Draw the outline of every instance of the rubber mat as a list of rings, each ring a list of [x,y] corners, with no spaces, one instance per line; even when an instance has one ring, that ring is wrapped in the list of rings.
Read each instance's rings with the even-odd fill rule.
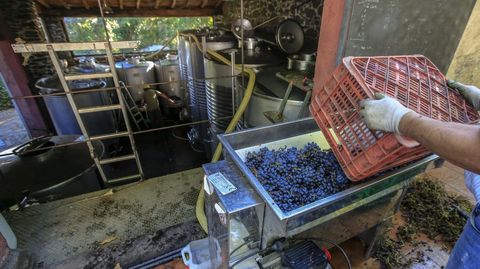
[[[195,218],[195,206],[197,195],[203,179],[203,170],[199,168],[136,183],[110,190],[104,190],[71,198],[33,206],[20,211],[10,212],[4,214],[17,237],[20,248],[31,252],[38,267],[46,268],[67,258],[85,252],[94,250],[106,244],[128,240],[142,235],[152,233]]]

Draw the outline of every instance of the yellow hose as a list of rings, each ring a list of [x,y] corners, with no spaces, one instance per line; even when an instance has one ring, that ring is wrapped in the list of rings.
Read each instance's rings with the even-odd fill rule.
[[[229,133],[234,130],[238,122],[242,116],[250,100],[255,85],[256,75],[252,68],[244,68],[243,71],[249,76],[249,80],[245,91],[244,96],[236,112],[228,126],[225,133]],[[208,234],[208,226],[204,208],[205,197],[204,188],[202,187],[198,196],[196,206],[196,216],[203,230]],[[214,51],[207,49],[207,53],[217,60],[227,65],[231,66],[232,64],[230,61],[218,53]],[[219,142],[216,149],[211,162],[215,162],[219,160],[221,156],[222,150],[222,146]],[[197,37],[193,35],[184,35],[192,38],[195,42],[199,50],[202,51],[201,45]],[[242,66],[240,65],[235,65],[236,69],[242,71]]]

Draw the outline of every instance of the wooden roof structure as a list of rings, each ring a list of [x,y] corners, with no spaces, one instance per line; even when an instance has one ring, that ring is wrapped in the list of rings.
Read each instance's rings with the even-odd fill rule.
[[[210,16],[220,14],[223,2],[223,0],[100,0],[105,16],[114,17],[178,17],[201,16]],[[35,0],[39,9],[39,16],[44,17],[99,17],[100,15],[98,0]]]

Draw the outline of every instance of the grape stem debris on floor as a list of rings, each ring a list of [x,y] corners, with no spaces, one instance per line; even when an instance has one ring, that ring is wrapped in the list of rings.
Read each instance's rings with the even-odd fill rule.
[[[398,227],[394,236],[385,235],[383,240],[379,242],[378,248],[374,256],[387,268],[408,268],[414,263],[420,263],[425,262],[425,257],[421,253],[413,258],[404,259],[401,249],[408,243],[414,250],[427,243],[421,239],[422,235],[435,242],[441,242],[445,250],[450,251],[459,237],[467,220],[460,211],[470,213],[473,207],[465,198],[452,195],[446,191],[442,185],[435,179],[427,176],[419,176],[410,185],[400,208],[402,216],[405,220],[406,224]]]

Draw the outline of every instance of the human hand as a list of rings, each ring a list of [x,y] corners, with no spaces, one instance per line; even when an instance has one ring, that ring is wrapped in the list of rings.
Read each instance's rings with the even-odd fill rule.
[[[480,110],[480,89],[474,86],[470,85],[465,85],[459,82],[452,80],[448,80],[447,82],[448,86],[458,90],[463,97],[477,110]]]
[[[378,130],[400,134],[399,127],[400,121],[404,115],[410,112],[414,112],[412,110],[405,107],[396,100],[390,97],[384,95],[380,93],[375,93],[375,99],[366,99],[359,102],[361,108],[360,113],[363,119],[367,125],[370,129]]]
[[[480,202],[480,175],[474,173],[467,170],[466,169],[464,174],[465,178],[465,183],[470,192],[473,194],[477,202]]]

